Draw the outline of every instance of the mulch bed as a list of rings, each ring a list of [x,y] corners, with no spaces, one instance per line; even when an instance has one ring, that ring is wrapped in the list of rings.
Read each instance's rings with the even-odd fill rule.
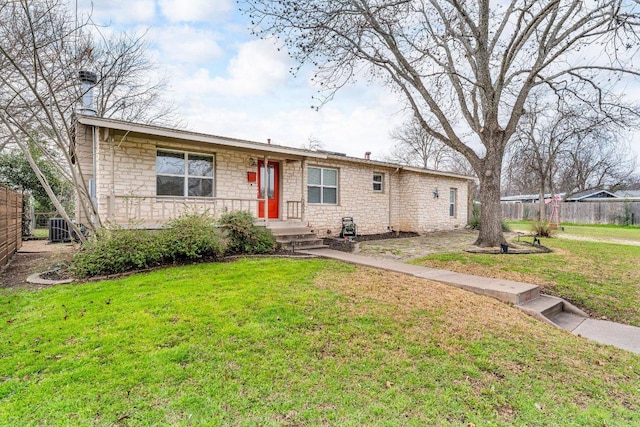
[[[345,252],[353,252],[357,243],[367,241],[381,240],[417,237],[421,235],[419,233],[411,232],[389,232],[385,233],[363,235],[359,235],[353,238],[341,238],[333,237],[323,238],[323,243],[333,249]]]

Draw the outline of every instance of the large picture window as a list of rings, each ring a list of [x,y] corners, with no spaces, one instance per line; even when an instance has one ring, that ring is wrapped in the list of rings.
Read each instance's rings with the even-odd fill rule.
[[[212,155],[206,155],[184,152],[158,150],[156,161],[157,189],[157,195],[162,196],[180,196],[213,197],[214,181],[214,159]]]
[[[307,179],[308,192],[307,199],[308,203],[325,204],[337,204],[338,186],[338,170],[329,168],[309,167]]]

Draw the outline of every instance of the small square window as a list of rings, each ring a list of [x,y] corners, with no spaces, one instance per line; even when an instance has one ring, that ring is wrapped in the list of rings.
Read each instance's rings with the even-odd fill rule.
[[[383,190],[384,175],[380,173],[374,173],[373,176],[373,191],[376,192],[382,192]]]

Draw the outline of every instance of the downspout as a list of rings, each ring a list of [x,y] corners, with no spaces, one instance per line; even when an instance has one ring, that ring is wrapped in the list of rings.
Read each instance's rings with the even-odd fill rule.
[[[391,187],[391,183],[392,172],[389,173],[389,183],[388,187],[389,195],[389,224],[394,231],[398,237],[400,232],[399,221],[399,212],[397,212],[398,220],[394,227],[393,222],[392,213],[392,200]],[[397,210],[399,211],[401,202],[400,198],[401,194],[398,194],[398,200]],[[399,180],[399,173],[400,169],[399,167],[394,171]],[[400,188],[400,185],[397,187]]]
[[[387,185],[388,199],[388,222],[390,231],[393,231],[394,228],[392,224],[392,205],[393,207],[392,201],[391,180],[392,182],[391,176],[391,172],[389,172],[388,176],[389,176]]]
[[[108,139],[109,139],[110,145],[111,169],[111,195],[109,203],[109,211],[108,220],[115,218],[115,157],[115,138],[111,134]]]

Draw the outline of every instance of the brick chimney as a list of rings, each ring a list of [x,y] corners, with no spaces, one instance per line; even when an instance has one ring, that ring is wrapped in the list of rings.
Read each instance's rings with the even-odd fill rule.
[[[371,152],[370,151],[366,151],[368,152],[365,152],[364,158],[367,160],[371,160],[370,159]]]

